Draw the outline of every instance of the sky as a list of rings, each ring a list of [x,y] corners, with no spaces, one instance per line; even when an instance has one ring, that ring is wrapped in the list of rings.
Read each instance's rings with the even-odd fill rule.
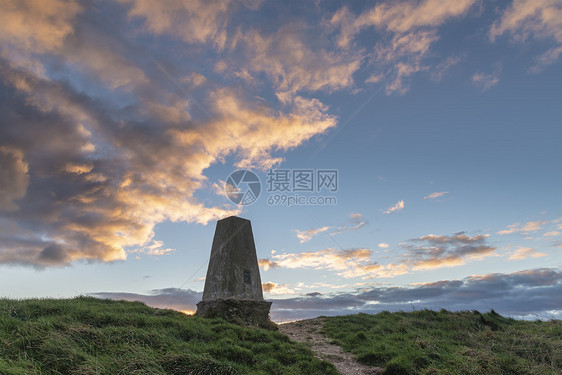
[[[251,220],[265,298],[273,302],[271,316],[277,322],[327,315],[434,309],[495,311],[518,319],[562,318],[562,3],[557,0],[482,1],[478,0],[353,1],[151,0],[0,0],[0,298],[69,298],[79,295],[143,301],[152,306],[192,312],[202,293],[216,221],[234,214]]]

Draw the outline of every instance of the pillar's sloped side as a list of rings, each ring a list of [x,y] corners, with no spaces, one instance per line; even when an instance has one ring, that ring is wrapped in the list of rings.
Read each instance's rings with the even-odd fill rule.
[[[224,299],[263,300],[263,296],[260,276],[255,245],[250,221],[234,216],[218,221],[212,245],[211,255],[207,272],[202,301],[206,301]]]

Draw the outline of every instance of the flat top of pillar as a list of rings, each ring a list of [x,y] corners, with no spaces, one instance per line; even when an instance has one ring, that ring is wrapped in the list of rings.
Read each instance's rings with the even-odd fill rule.
[[[229,217],[219,220],[218,221],[218,222],[233,221],[241,221],[250,222],[250,220],[246,219],[236,216],[229,216]]]

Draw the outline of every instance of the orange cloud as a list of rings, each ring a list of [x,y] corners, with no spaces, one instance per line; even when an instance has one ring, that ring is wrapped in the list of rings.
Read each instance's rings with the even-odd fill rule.
[[[389,41],[382,40],[375,46],[377,62],[390,64],[390,69],[395,72],[391,81],[385,85],[387,94],[395,92],[402,94],[409,89],[403,81],[412,74],[430,68],[421,64],[421,59],[427,54],[431,45],[438,40],[437,27],[454,18],[466,15],[477,0],[446,1],[438,0],[425,0],[416,2],[409,2],[405,1],[380,3],[356,16],[345,6],[336,12],[329,21],[330,25],[340,30],[337,42],[339,47],[346,50],[351,47],[354,39],[362,30],[371,27],[388,32],[391,36]],[[371,77],[377,77],[382,73],[378,72]],[[384,75],[390,75],[387,71]]]
[[[529,258],[534,258],[543,257],[547,255],[546,253],[537,252],[537,251],[531,248],[519,248],[511,253],[511,255],[507,258],[510,260],[521,260]]]
[[[294,294],[295,292],[293,289],[289,288],[287,284],[277,284],[273,282],[269,282],[265,283],[262,283],[262,288],[265,293],[268,293],[273,295],[286,294]]]
[[[535,72],[540,71],[545,66],[555,63],[559,58],[562,53],[562,4],[556,0],[515,0],[505,11],[500,19],[494,23],[490,30],[490,37],[493,41],[500,36],[508,32],[510,33],[514,41],[523,43],[530,38],[543,39],[552,39],[556,42],[555,46],[548,50],[537,59],[537,63],[531,70]]]
[[[147,30],[152,33],[173,35],[189,43],[200,43],[211,41],[217,48],[222,49],[226,42],[226,22],[231,4],[231,0],[191,0],[187,1],[177,0],[160,1],[156,0],[118,0],[123,3],[130,3],[129,17],[138,17],[144,19]]]
[[[548,221],[542,221],[531,221],[526,223],[522,225],[518,223],[512,224],[513,225],[508,225],[508,229],[496,232],[501,235],[516,233],[520,233],[535,232],[542,229],[542,226],[548,223]]]
[[[375,262],[371,261],[372,250],[368,249],[361,249],[339,250],[329,248],[314,252],[292,253],[277,254],[271,255],[277,266],[290,269],[307,268],[311,268],[317,270],[337,271],[337,275],[345,278],[364,277],[370,277],[370,273],[376,271],[383,270],[384,267]]]
[[[439,198],[449,193],[447,192],[434,192],[424,197],[424,199],[434,199]]]
[[[397,202],[397,203],[386,210],[383,212],[386,214],[390,214],[390,213],[402,210],[405,206],[403,199]]]
[[[271,35],[263,35],[253,30],[241,35],[232,44],[242,44],[246,51],[249,69],[256,72],[265,72],[272,80],[276,88],[277,97],[283,102],[289,103],[299,91],[306,90],[314,91],[323,90],[329,91],[349,87],[353,84],[352,74],[360,68],[361,56],[349,53],[345,54],[332,52],[312,46],[307,40],[306,34],[307,30],[305,24],[292,24],[281,28],[275,33]]]
[[[0,12],[0,45],[11,45],[27,51],[42,52],[52,51],[61,47],[66,37],[72,34],[74,30],[72,24],[73,19],[82,9],[81,5],[76,1],[50,0],[37,1],[31,0],[3,0],[2,5],[2,12]]]
[[[362,214],[354,213],[350,215],[351,225],[344,224],[336,226],[325,226],[318,228],[314,228],[307,230],[295,230],[297,236],[302,244],[303,243],[309,241],[313,237],[320,233],[324,232],[329,235],[333,235],[341,233],[341,232],[357,230],[364,226],[367,222]]]
[[[278,263],[270,260],[271,259],[258,259],[258,265],[265,271],[266,271],[272,268],[276,268],[278,267]]]

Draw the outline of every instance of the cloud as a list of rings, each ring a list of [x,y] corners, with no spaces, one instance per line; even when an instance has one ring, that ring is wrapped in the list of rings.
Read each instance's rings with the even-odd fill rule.
[[[549,231],[551,232],[547,232],[542,235],[546,237],[551,236],[559,236],[561,233],[557,231]]]
[[[276,268],[280,265],[278,263],[269,259],[258,259],[258,266],[262,268],[264,271],[268,271],[267,270]]]
[[[415,73],[421,71],[428,70],[429,66],[422,65],[422,60],[429,51],[431,45],[439,39],[437,32],[438,27],[455,18],[465,16],[476,2],[476,0],[468,0],[449,2],[438,0],[427,0],[414,2],[401,1],[397,2],[383,2],[354,16],[346,5],[340,9],[327,21],[330,26],[339,29],[337,44],[341,49],[346,50],[352,47],[355,38],[361,31],[372,27],[381,34],[375,47],[372,65],[379,70],[383,65],[387,69],[384,75],[389,77],[390,83],[385,80],[387,95],[396,92],[402,94],[408,90],[405,79]],[[378,72],[371,76],[376,77],[382,73]]]
[[[283,298],[273,299],[271,315],[276,322],[296,319],[313,318],[321,315],[330,316],[362,312],[367,313],[377,313],[383,311],[409,311],[413,308],[418,309],[428,308],[434,310],[446,309],[451,311],[476,310],[483,312],[493,309],[503,315],[519,318],[539,318],[543,319],[558,318],[562,315],[562,302],[559,297],[562,293],[562,271],[555,268],[539,268],[504,274],[496,273],[470,276],[459,280],[444,280],[407,287],[373,287],[363,286],[360,291],[327,294],[310,293],[302,297]],[[196,303],[200,301],[202,294],[191,290],[169,288],[156,290],[147,295],[130,293],[100,292],[91,295],[101,298],[144,302],[153,307],[170,308],[180,311],[195,311]]]
[[[466,14],[471,7],[476,1],[472,0],[457,1],[453,3],[445,2],[438,0],[427,0],[414,3],[405,1],[399,2],[387,2],[379,4],[355,17],[352,17],[347,7],[342,8],[331,18],[331,23],[341,25],[341,32],[338,42],[340,46],[348,46],[355,35],[359,33],[362,29],[373,26],[397,33],[406,33],[412,30],[424,27],[434,27],[439,26],[448,20],[453,17],[458,17]]]
[[[384,269],[384,267],[375,262],[371,261],[372,250],[368,249],[360,249],[338,250],[329,248],[314,252],[290,253],[276,254],[272,255],[276,265],[283,268],[292,269],[306,268],[320,270],[335,271],[337,275],[346,278],[351,278],[363,276],[369,276],[371,272]]]
[[[511,253],[511,255],[507,258],[510,260],[521,260],[529,258],[534,258],[543,257],[547,255],[546,253],[537,252],[537,251],[531,248],[519,248]]]
[[[298,238],[300,243],[308,242],[313,237],[319,233],[324,232],[325,232],[332,227],[326,226],[323,227],[310,229],[302,231],[300,230],[295,230],[297,238]]]
[[[496,233],[502,235],[517,233],[521,233],[526,234],[529,232],[535,232],[541,230],[542,226],[548,223],[548,221],[542,221],[531,221],[526,223],[522,225],[518,223],[512,224],[513,225],[508,225],[508,229],[499,231]]]
[[[15,201],[21,199],[25,196],[29,182],[28,165],[23,158],[23,153],[19,150],[12,147],[4,146],[0,146],[0,179],[3,183],[0,186],[0,212],[5,211],[15,211],[18,207]]]
[[[72,19],[82,10],[82,6],[77,1],[45,0],[38,3],[32,0],[5,0],[2,6],[3,10],[0,16],[0,44],[4,46],[9,45],[16,45],[28,51],[43,52],[55,50],[61,47],[65,38],[73,33]]]
[[[329,235],[333,235],[348,231],[354,231],[359,229],[367,223],[366,219],[362,215],[358,213],[350,214],[350,224],[343,224],[336,226],[326,226],[318,228],[314,228],[307,230],[295,230],[297,237],[300,241],[298,242],[303,243],[307,242],[313,237],[320,233],[324,232]]]
[[[545,66],[556,62],[562,52],[562,5],[559,1],[553,0],[515,0],[503,13],[501,19],[495,22],[490,29],[490,37],[493,42],[500,36],[506,33],[510,33],[514,42],[524,43],[530,38],[546,40],[550,39],[554,41],[554,46],[537,59],[537,63],[532,70],[539,71]]]
[[[219,49],[223,48],[227,40],[226,29],[230,6],[233,2],[229,0],[218,0],[214,1],[202,0],[192,0],[188,1],[176,0],[163,1],[153,0],[119,0],[120,2],[130,4],[128,15],[132,18],[138,17],[145,20],[145,26],[148,32],[156,34],[167,34],[180,38],[187,43],[202,43],[210,41]]]
[[[171,251],[154,240],[154,228],[158,223],[169,220],[203,224],[240,212],[240,207],[198,202],[196,192],[209,186],[204,171],[213,164],[232,156],[238,166],[265,168],[281,161],[280,153],[295,148],[336,125],[336,117],[327,114],[328,107],[317,99],[294,95],[289,102],[277,108],[254,102],[254,96],[245,91],[210,83],[183,66],[154,62],[148,49],[160,47],[158,36],[173,33],[170,27],[183,26],[180,15],[188,15],[191,23],[205,22],[205,28],[190,36],[183,35],[174,47],[185,46],[185,38],[195,44],[212,41],[220,49],[224,3],[174,2],[163,4],[137,0],[125,6],[106,2],[98,4],[95,12],[74,2],[50,0],[46,2],[7,2],[0,24],[0,112],[5,120],[0,128],[0,173],[10,178],[0,179],[0,263],[43,267],[66,266],[78,261],[108,262],[126,259],[128,252],[161,255]],[[150,45],[128,34],[137,17],[144,18],[147,32],[156,34],[157,42]],[[199,90],[195,101],[181,85],[181,77],[190,77],[190,83]],[[122,17],[125,10],[132,17],[129,25]],[[145,14],[151,6],[155,13]]]
[[[519,318],[559,319],[562,314],[562,302],[558,297],[562,291],[562,273],[559,269],[543,268],[516,272],[509,274],[500,274],[496,273],[478,276],[472,276],[459,280],[444,280],[411,287],[377,287],[357,293],[348,293],[274,300],[272,307],[272,318],[277,321],[311,318],[321,315],[330,316],[361,312],[368,313],[377,313],[383,311],[409,311],[413,308],[438,310],[445,309],[453,311],[476,310],[483,312],[493,309],[503,315]]]
[[[499,72],[496,72],[488,74],[477,72],[471,77],[473,85],[479,88],[483,91],[486,91],[497,84],[499,81]]]
[[[424,197],[424,199],[435,199],[443,196],[449,193],[447,192],[434,192]]]
[[[405,256],[404,263],[414,270],[423,270],[462,265],[468,260],[480,259],[494,255],[497,247],[489,246],[486,241],[489,235],[478,235],[470,237],[463,232],[459,232],[449,236],[431,234],[410,240],[402,245],[408,252]]]
[[[295,292],[293,289],[289,288],[287,284],[277,284],[273,282],[269,282],[265,283],[262,283],[262,286],[263,292],[268,293],[272,295],[289,294],[294,294]]]
[[[389,245],[388,243],[380,243],[379,242],[378,247],[386,249],[390,246]]]
[[[164,244],[163,241],[155,240],[151,240],[153,241],[149,244],[133,250],[128,252],[131,254],[136,253],[142,253],[150,256],[154,256],[169,255],[177,250],[169,248],[164,248]]]
[[[538,268],[503,274],[497,273],[470,276],[459,280],[443,280],[406,287],[361,286],[361,290],[354,292],[345,292],[325,294],[315,292],[299,297],[273,299],[271,318],[276,322],[325,316],[344,315],[361,312],[374,314],[383,311],[409,311],[413,308],[438,310],[445,309],[453,311],[476,310],[483,312],[493,309],[502,315],[521,318],[559,319],[562,314],[562,302],[559,297],[562,293],[562,271],[555,268]],[[181,311],[196,311],[195,304],[201,300],[202,293],[184,289],[168,288],[155,290],[146,295],[142,294],[106,292],[92,293],[93,296],[118,300],[141,301],[153,307],[169,308]],[[278,284],[269,282],[264,284],[273,291]]]
[[[437,65],[431,72],[430,75],[431,80],[438,82],[442,80],[450,70],[452,67],[461,62],[461,58],[457,56],[450,56]]]
[[[492,256],[497,256],[496,247],[490,246],[487,242],[488,234],[470,236],[461,231],[450,236],[432,234],[409,240],[400,245],[407,252],[393,262],[382,264],[371,259],[373,252],[369,249],[361,249],[339,250],[329,248],[318,251],[310,251],[298,253],[272,253],[273,261],[268,259],[260,260],[260,264],[264,269],[273,268],[270,263],[277,267],[291,269],[310,269],[334,272],[339,276],[345,278],[389,278],[419,270],[426,270],[463,265],[468,261],[480,260]],[[379,248],[388,248],[388,244],[380,243]]]
[[[393,212],[402,210],[405,207],[404,202],[405,201],[401,200],[394,205],[389,208],[385,211],[384,212],[385,214],[389,214]]]
[[[331,91],[350,87],[353,83],[353,75],[359,68],[362,57],[360,53],[337,53],[322,47],[321,43],[313,43],[310,37],[310,29],[308,25],[296,22],[282,27],[274,33],[269,35],[263,34],[254,29],[240,34],[233,44],[242,50],[247,61],[247,70],[254,72],[263,72],[273,81],[278,99],[286,103],[290,102],[297,93],[304,91]]]

